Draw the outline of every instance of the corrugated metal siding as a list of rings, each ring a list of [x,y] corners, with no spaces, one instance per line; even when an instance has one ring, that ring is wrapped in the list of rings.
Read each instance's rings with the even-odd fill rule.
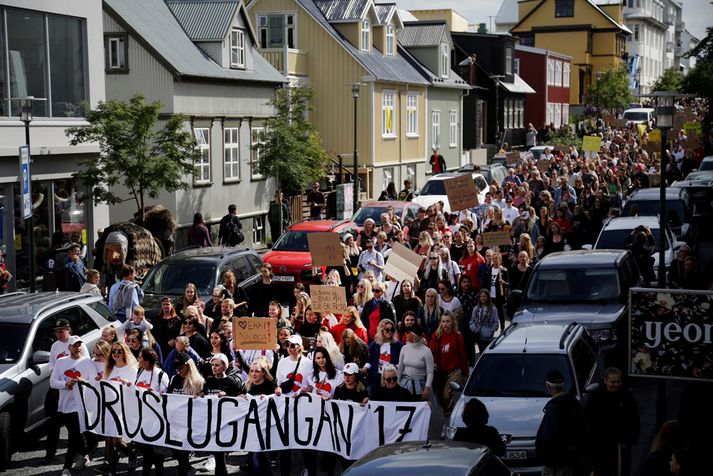
[[[191,40],[196,41],[220,41],[227,35],[229,26],[241,2],[219,2],[203,1],[199,2],[181,1],[166,2],[168,6]]]
[[[381,3],[379,4],[375,4],[375,9],[380,24],[384,24],[392,11],[396,8],[396,3]]]
[[[445,22],[440,24],[428,24],[422,25],[420,24],[406,23],[404,28],[399,31],[399,43],[406,47],[416,47],[439,46],[443,39],[444,33],[446,26]]]
[[[356,20],[360,19],[368,3],[368,0],[316,0],[315,3],[329,21],[335,21]]]
[[[336,30],[352,45],[359,50],[360,34],[360,27],[358,23],[339,23],[333,25]]]
[[[274,94],[275,89],[268,85],[261,86],[259,82],[252,86],[248,83],[228,84],[209,84],[186,81],[176,82],[173,102],[175,112],[190,115],[212,116],[265,117],[273,114],[273,109],[267,104]]]

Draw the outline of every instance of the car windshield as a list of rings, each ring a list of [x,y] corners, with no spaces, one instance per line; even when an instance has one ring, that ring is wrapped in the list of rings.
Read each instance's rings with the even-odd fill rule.
[[[702,161],[698,169],[700,171],[706,171],[713,170],[713,160],[705,160],[703,161]]]
[[[476,176],[475,178],[474,176],[474,182],[475,184],[481,191],[487,189],[488,185],[484,178],[480,176]]]
[[[21,356],[29,331],[29,325],[25,324],[5,323],[0,323],[0,365],[7,364],[16,363]]]
[[[381,214],[387,212],[387,208],[383,206],[367,206],[359,209],[352,219],[359,227],[363,226],[364,222],[367,218],[371,218],[373,220],[378,224],[381,222]],[[395,208],[394,211],[395,215],[400,219],[403,208]]]
[[[609,229],[602,232],[593,249],[617,249],[622,250],[626,249],[625,243],[627,239],[631,234],[632,230],[625,229],[621,230],[613,230]],[[655,245],[655,250],[658,251],[659,237],[659,229],[650,229],[653,236]],[[668,251],[669,244],[667,240],[666,244],[666,248]]]
[[[629,210],[634,206],[638,206],[638,216],[658,216],[660,211],[660,204],[659,200],[636,200],[634,199],[627,202],[622,212],[622,216],[630,216]],[[683,200],[666,200],[666,211],[669,223],[675,226],[679,226],[686,221],[685,205]]]
[[[649,116],[647,112],[637,112],[631,111],[629,112],[625,112],[624,115],[624,119],[630,121],[648,121]]]
[[[420,190],[420,195],[446,195],[444,180],[430,180],[425,183],[424,187]]]
[[[310,232],[304,231],[293,230],[285,232],[272,247],[272,251],[288,251],[305,252],[309,251],[309,246],[307,236]]]
[[[538,301],[574,303],[589,302],[617,302],[621,300],[618,275],[615,268],[588,268],[555,269],[539,269],[533,275],[528,286],[527,297],[528,301]]]
[[[151,270],[142,287],[143,291],[148,294],[177,295],[182,295],[187,283],[192,283],[196,285],[199,296],[203,296],[210,295],[215,284],[216,272],[215,266],[209,264],[201,263],[180,262],[178,263],[162,263]]]
[[[478,361],[474,369],[464,392],[465,396],[496,397],[550,397],[546,389],[545,382],[547,373],[553,370],[559,370],[565,378],[565,389],[571,392],[573,383],[567,354],[510,354],[486,353]]]

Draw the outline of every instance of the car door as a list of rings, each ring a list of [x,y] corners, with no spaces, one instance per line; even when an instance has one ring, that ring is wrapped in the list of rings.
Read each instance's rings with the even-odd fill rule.
[[[28,379],[31,386],[31,390],[28,405],[26,427],[31,427],[37,424],[44,419],[44,405],[45,397],[49,389],[49,363],[29,365],[20,379]],[[30,357],[37,351],[45,351],[49,353],[51,346],[56,340],[54,329],[54,325],[56,321],[55,315],[51,315],[37,320],[34,326],[35,328],[30,351]]]
[[[261,280],[260,273],[262,262],[259,257],[253,254],[246,254],[238,257],[231,262],[236,276],[236,280],[240,288],[249,296],[252,289],[257,282]]]
[[[596,353],[591,346],[587,344],[582,337],[573,346],[571,354],[571,359],[577,383],[578,390],[577,395],[582,401],[586,399],[585,390],[587,386],[600,380],[600,372],[598,363]]]

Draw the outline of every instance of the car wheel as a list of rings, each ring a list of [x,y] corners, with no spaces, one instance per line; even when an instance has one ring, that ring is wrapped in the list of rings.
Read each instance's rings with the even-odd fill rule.
[[[8,468],[10,462],[11,456],[10,435],[11,437],[11,420],[10,413],[4,410],[0,415],[0,470],[4,470]]]

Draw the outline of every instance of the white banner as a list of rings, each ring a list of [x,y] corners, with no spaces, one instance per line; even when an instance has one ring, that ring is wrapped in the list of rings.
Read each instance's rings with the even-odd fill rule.
[[[100,381],[96,382],[78,382],[76,394],[81,429],[105,436],[126,438],[136,442],[198,452],[245,451],[255,452],[288,449],[313,449],[335,453],[349,459],[357,459],[374,449],[392,442],[427,440],[431,412],[427,402],[371,402],[363,407],[356,403],[333,400],[324,400],[313,394],[301,394],[296,397],[220,397],[213,396],[197,397],[169,394],[163,395],[113,382]]]

